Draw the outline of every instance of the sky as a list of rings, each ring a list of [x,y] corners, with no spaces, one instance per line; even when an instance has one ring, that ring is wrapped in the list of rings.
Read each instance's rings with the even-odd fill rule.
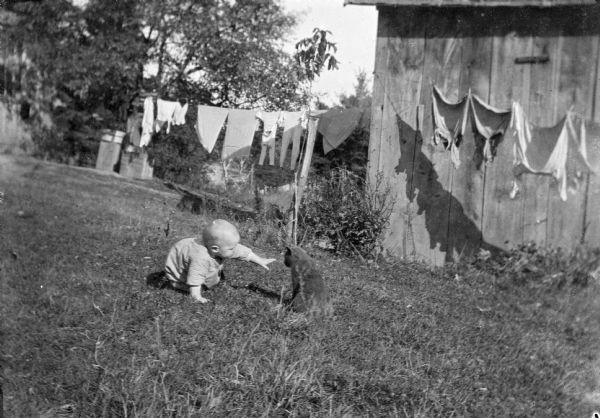
[[[335,42],[338,49],[336,56],[339,62],[339,70],[324,71],[313,86],[313,90],[321,96],[321,100],[329,105],[337,103],[340,94],[351,94],[354,90],[357,72],[362,68],[366,71],[371,81],[374,66],[377,20],[377,12],[374,6],[344,5],[344,0],[281,0],[281,4],[289,12],[300,13],[296,29],[286,43],[291,53],[297,40],[311,36],[315,27],[331,31],[331,41]]]

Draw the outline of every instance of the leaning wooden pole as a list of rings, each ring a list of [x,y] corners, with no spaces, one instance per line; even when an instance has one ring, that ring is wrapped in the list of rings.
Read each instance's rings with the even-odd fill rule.
[[[308,119],[307,136],[306,143],[304,149],[304,153],[302,159],[302,165],[299,174],[295,176],[294,193],[294,205],[292,213],[292,217],[291,228],[288,228],[293,244],[297,246],[297,233],[298,215],[303,193],[306,186],[312,158],[317,131],[318,119],[316,115],[309,115]]]

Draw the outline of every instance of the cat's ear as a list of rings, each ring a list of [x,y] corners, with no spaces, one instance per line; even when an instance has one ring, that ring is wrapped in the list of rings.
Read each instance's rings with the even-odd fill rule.
[[[291,256],[292,252],[292,249],[289,247],[285,247],[286,249],[285,255],[287,256]]]

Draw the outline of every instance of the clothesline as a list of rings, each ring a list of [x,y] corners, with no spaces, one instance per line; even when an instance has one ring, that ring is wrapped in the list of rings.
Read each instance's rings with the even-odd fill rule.
[[[523,173],[549,175],[557,179],[560,198],[567,201],[567,190],[576,188],[583,172],[595,173],[597,171],[588,160],[586,122],[582,116],[570,110],[554,127],[539,127],[530,123],[519,102],[513,102],[511,109],[501,109],[491,106],[470,92],[456,103],[449,102],[436,86],[432,88],[432,111],[434,131],[433,140],[436,145],[441,142],[451,153],[451,160],[456,168],[460,164],[459,147],[466,130],[467,121],[471,119],[474,134],[479,135],[485,142],[483,150],[483,159],[489,163],[493,158],[493,149],[508,132],[513,143],[513,165],[515,177],[510,197],[514,198],[519,189],[519,182]]]
[[[291,143],[291,169],[294,170],[300,150],[300,144],[303,133],[306,129],[308,117],[319,117],[318,131],[323,135],[323,146],[325,154],[338,147],[348,138],[363,118],[363,111],[357,108],[302,111],[291,112],[283,111],[267,112],[260,110],[232,109],[198,104],[195,129],[201,144],[210,153],[213,149],[219,135],[224,125],[226,126],[223,148],[221,152],[221,160],[248,157],[259,120],[263,121],[261,152],[258,164],[264,164],[268,154],[270,164],[275,166],[276,152],[276,132],[279,127],[283,128],[281,152],[278,164],[283,167]],[[133,132],[134,144],[141,146],[147,146],[155,132],[159,132],[163,125],[167,124],[167,133],[171,126],[184,124],[188,106],[187,102],[183,105],[178,101],[168,101],[148,96],[144,101],[144,111],[141,123],[128,121],[127,132]],[[141,129],[141,134],[136,136],[135,131]],[[156,118],[155,113],[154,100],[156,100]]]

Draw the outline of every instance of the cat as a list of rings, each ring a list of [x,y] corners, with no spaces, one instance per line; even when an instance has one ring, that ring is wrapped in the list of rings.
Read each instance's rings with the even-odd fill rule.
[[[292,288],[292,297],[289,303],[292,309],[298,312],[308,312],[326,314],[330,315],[334,312],[329,298],[329,294],[323,278],[314,261],[302,248],[295,246],[290,246],[285,249],[284,264],[291,268]]]

